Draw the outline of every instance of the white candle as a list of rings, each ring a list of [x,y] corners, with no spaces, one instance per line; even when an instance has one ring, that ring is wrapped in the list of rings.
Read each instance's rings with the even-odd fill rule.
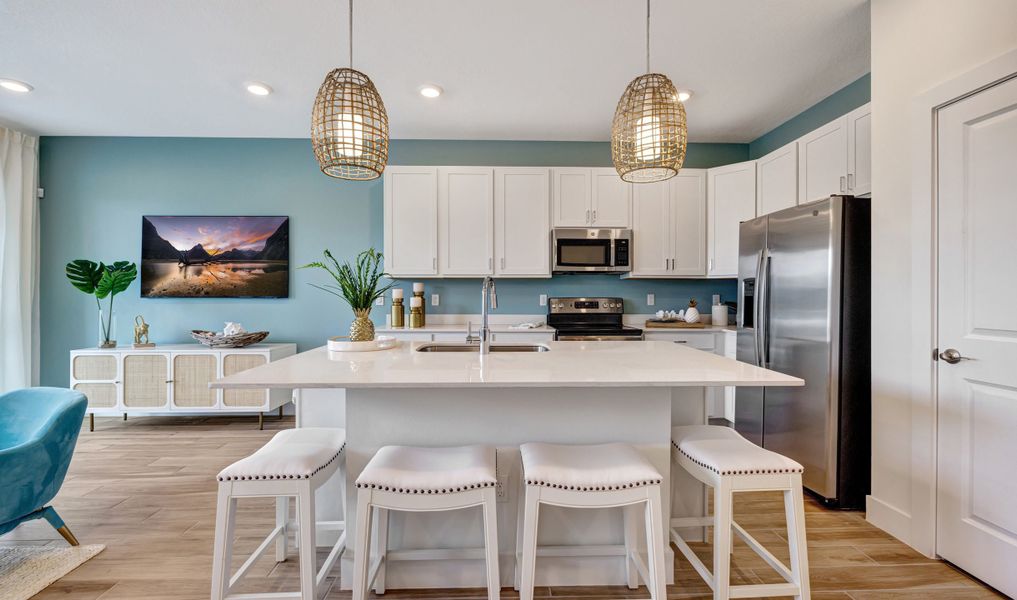
[[[424,283],[420,282],[417,282],[413,283],[413,291],[414,293],[423,292],[424,290]]]
[[[393,288],[392,291],[392,297],[394,300],[397,299],[403,299],[403,289],[399,288]]]
[[[411,308],[416,307],[422,307],[422,303],[423,299],[420,297],[415,296],[410,299],[410,304]]]

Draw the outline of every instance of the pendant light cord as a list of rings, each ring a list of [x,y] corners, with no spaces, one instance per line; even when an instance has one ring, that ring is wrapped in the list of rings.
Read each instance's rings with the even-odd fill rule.
[[[649,73],[650,71],[650,0],[647,0],[646,5],[646,72]]]
[[[349,20],[348,24],[349,28],[349,63],[351,70],[353,66],[353,0],[348,0],[349,12]]]

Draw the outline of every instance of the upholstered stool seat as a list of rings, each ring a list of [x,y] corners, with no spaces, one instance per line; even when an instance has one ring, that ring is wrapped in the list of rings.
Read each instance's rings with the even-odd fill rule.
[[[388,552],[388,523],[390,510],[417,512],[462,509],[479,506],[483,509],[484,548],[457,551],[456,556],[483,559],[486,565],[486,577],[489,600],[497,600],[500,596],[496,508],[497,496],[496,449],[490,446],[477,445],[458,447],[425,447],[387,446],[378,450],[356,479],[357,499],[352,600],[363,600],[373,583],[376,594],[384,594],[387,563],[397,559],[397,554]],[[434,550],[399,549],[398,560],[435,560]]]
[[[800,464],[782,455],[760,447],[750,442],[731,428],[720,426],[679,426],[672,429],[672,444],[679,453],[698,465],[720,475],[758,474],[779,473],[802,473],[804,469]]]
[[[265,593],[261,594],[235,594],[231,592],[263,553],[275,542],[277,563],[285,560],[288,552],[289,510],[289,497],[296,497],[299,544],[300,599],[315,600],[321,582],[334,565],[345,546],[345,524],[341,522],[322,522],[316,520],[314,503],[316,491],[338,471],[343,461],[346,439],[345,430],[336,428],[300,428],[280,432],[253,454],[236,462],[222,470],[218,475],[219,487],[213,562],[212,600],[225,600],[242,596],[246,599],[290,597],[296,594]],[[238,571],[231,577],[232,550],[238,498],[276,497],[276,526]],[[316,569],[316,531],[319,527],[342,531],[320,570]]]
[[[660,489],[663,476],[644,455],[628,444],[613,443],[594,445],[561,445],[542,443],[527,443],[520,447],[525,485],[525,500],[519,504],[516,559],[517,563],[516,584],[522,600],[532,600],[534,594],[538,517],[541,504],[575,508],[623,507],[624,545],[617,548],[617,553],[625,557],[627,581],[630,588],[636,589],[641,574],[653,600],[665,598],[664,537]],[[647,542],[646,563],[636,546],[636,529],[640,514],[644,517]],[[540,556],[570,556],[577,549],[567,548],[542,548]]]
[[[345,447],[345,430],[333,428],[302,428],[280,431],[268,443],[251,455],[232,464],[221,471],[218,476],[218,481],[276,479],[307,479],[339,458]]]
[[[673,460],[696,478],[713,488],[714,508],[712,516],[671,519],[671,539],[700,575],[713,590],[715,599],[787,595],[808,600],[810,596],[801,475],[803,471],[802,465],[784,456],[753,444],[731,428],[705,425],[675,427],[672,431]],[[784,491],[791,562],[790,569],[786,566],[733,520],[733,493],[741,491],[769,491]],[[770,584],[730,585],[730,557],[733,533],[739,537],[785,579],[785,584]],[[709,570],[680,534],[678,528],[713,525],[713,572]]]
[[[520,448],[527,485],[537,485],[570,490],[591,491],[614,490],[661,483],[663,477],[644,456],[627,444],[614,443],[582,446],[539,443],[526,443]]]

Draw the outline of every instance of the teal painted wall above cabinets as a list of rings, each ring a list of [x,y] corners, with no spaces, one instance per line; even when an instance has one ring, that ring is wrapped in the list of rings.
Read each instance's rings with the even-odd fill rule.
[[[757,159],[780,147],[797,139],[803,135],[869,102],[871,94],[870,74],[867,74],[822,100],[749,144],[749,159]]]
[[[142,314],[151,326],[151,339],[157,343],[188,342],[190,329],[220,329],[225,321],[239,321],[248,329],[271,331],[269,341],[296,342],[302,351],[323,344],[327,337],[347,333],[351,311],[336,298],[306,284],[323,281],[321,271],[294,269],[299,265],[318,259],[326,246],[339,258],[349,258],[367,247],[383,248],[382,181],[344,182],[321,175],[307,139],[128,138],[44,137],[40,146],[40,178],[46,194],[41,203],[41,320],[42,384],[60,386],[68,385],[68,350],[97,344],[96,303],[66,282],[63,265],[74,258],[139,261],[142,215],[284,215],[290,217],[290,297],[285,299],[141,299],[138,281],[116,298],[117,338],[122,345],[131,344],[134,315]],[[662,308],[681,308],[692,296],[705,306],[715,292],[733,301],[736,287],[732,280],[624,281],[609,275],[577,275],[531,280],[498,280],[499,312],[507,314],[540,314],[546,310],[538,305],[538,294],[561,295],[595,294],[625,297],[627,312],[650,312]],[[611,166],[608,143],[394,140],[391,146],[391,164],[466,165]],[[479,280],[426,280],[428,293],[440,293],[441,306],[426,308],[431,313],[479,312]],[[747,160],[747,144],[690,144],[685,166],[703,168]],[[373,320],[382,324],[387,307],[377,307]],[[647,292],[657,295],[654,308],[645,306]]]

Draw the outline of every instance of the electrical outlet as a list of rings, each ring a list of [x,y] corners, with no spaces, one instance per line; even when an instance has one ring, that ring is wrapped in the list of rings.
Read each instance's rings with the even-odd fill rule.
[[[646,297],[646,304],[649,306],[654,306],[655,304],[655,294],[651,293],[648,293]]]
[[[431,295],[431,306],[439,306],[440,300],[439,294],[436,294],[436,293]]]
[[[384,306],[385,302],[385,300],[384,296],[380,296],[382,297],[377,298],[375,302],[376,305],[380,306]]]
[[[542,306],[546,306],[547,304],[548,296],[545,294],[540,294],[539,297],[539,305]]]

